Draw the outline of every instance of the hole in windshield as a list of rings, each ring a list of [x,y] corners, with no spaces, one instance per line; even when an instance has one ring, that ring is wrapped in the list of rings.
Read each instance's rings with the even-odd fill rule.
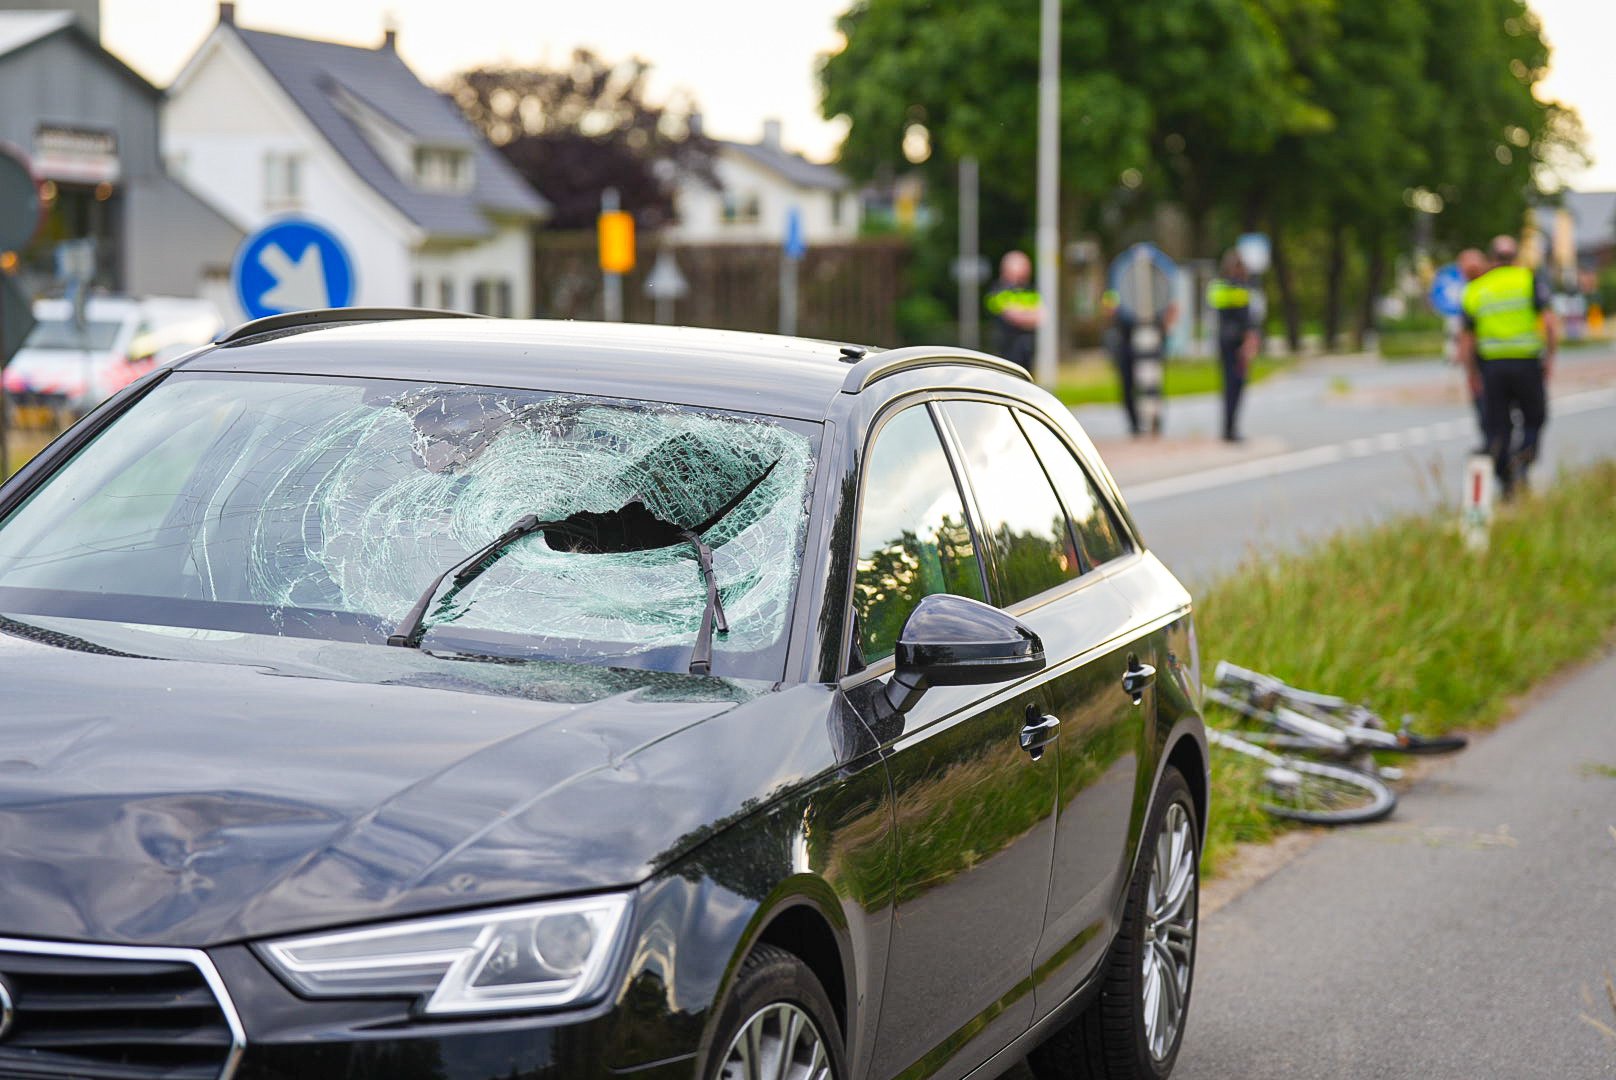
[[[177,373],[161,384],[53,475],[0,526],[0,611],[380,642],[436,577],[507,532],[525,514],[546,521],[588,521],[603,530],[592,543],[554,529],[516,539],[459,592],[441,592],[422,624],[422,646],[436,651],[539,656],[684,672],[710,599],[704,569],[681,531],[700,530],[729,629],[712,641],[713,673],[778,679],[804,535],[817,424],[672,406],[479,387]],[[620,517],[633,504],[645,513]]]

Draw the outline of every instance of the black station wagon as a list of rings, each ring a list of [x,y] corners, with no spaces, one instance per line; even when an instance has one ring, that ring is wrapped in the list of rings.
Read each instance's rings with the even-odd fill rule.
[[[445,1080],[575,1077],[819,1080],[990,1077],[1026,1059],[1037,1077],[1165,1077],[1177,1055],[1189,998],[1208,777],[1190,596],[1146,547],[1093,447],[1067,411],[1004,360],[945,348],[889,350],[701,330],[490,320],[422,312],[349,309],[260,319],[128,387],[62,436],[0,491],[0,1075],[26,1077]]]

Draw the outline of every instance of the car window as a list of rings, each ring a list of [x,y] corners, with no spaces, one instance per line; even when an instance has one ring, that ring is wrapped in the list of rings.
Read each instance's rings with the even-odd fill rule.
[[[1113,512],[1082,465],[1074,456],[1064,441],[1043,422],[1024,413],[1019,413],[1022,423],[1070,515],[1089,567],[1097,566],[1132,551],[1132,546]]]
[[[898,414],[881,428],[865,463],[854,596],[855,629],[851,670],[891,655],[905,620],[921,598],[934,593],[950,593],[985,600],[982,575],[956,481],[927,408],[917,405]]]
[[[176,373],[150,392],[52,474],[0,524],[0,611],[311,637],[381,641],[433,579],[528,515],[556,524],[512,545],[466,588],[444,587],[426,614],[424,646],[477,654],[570,660],[684,672],[708,602],[705,578],[684,529],[706,542],[729,629],[713,637],[713,674],[780,679],[805,527],[818,425],[741,414],[495,388],[388,381]]]
[[[992,548],[1001,588],[1000,603],[1008,605],[1080,576],[1082,568],[1066,515],[1032,449],[1008,407],[979,401],[948,401],[942,406],[958,437],[970,484],[980,514],[984,543]]]

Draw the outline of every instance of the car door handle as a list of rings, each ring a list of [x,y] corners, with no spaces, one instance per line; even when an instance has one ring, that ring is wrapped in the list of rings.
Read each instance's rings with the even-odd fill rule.
[[[1033,710],[1029,709],[1028,721],[1019,734],[1019,744],[1035,761],[1040,759],[1046,747],[1057,738],[1060,721],[1058,717],[1050,714],[1039,715]]]
[[[1144,691],[1155,683],[1156,670],[1153,666],[1141,663],[1134,657],[1130,659],[1129,666],[1122,678],[1122,689],[1132,698],[1132,702],[1136,707],[1142,703]]]

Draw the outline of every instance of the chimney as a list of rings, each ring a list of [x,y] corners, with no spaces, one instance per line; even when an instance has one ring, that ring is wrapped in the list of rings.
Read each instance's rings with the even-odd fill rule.
[[[690,137],[699,137],[704,134],[703,127],[704,122],[703,115],[699,112],[691,112],[687,119],[687,132]]]
[[[396,51],[398,31],[396,16],[390,11],[384,16],[384,31],[382,48],[389,51]]]
[[[762,146],[777,150],[781,149],[782,131],[782,122],[777,117],[764,120]]]
[[[236,4],[227,0],[222,0],[218,5],[218,22],[220,25],[235,26],[235,12]]]

